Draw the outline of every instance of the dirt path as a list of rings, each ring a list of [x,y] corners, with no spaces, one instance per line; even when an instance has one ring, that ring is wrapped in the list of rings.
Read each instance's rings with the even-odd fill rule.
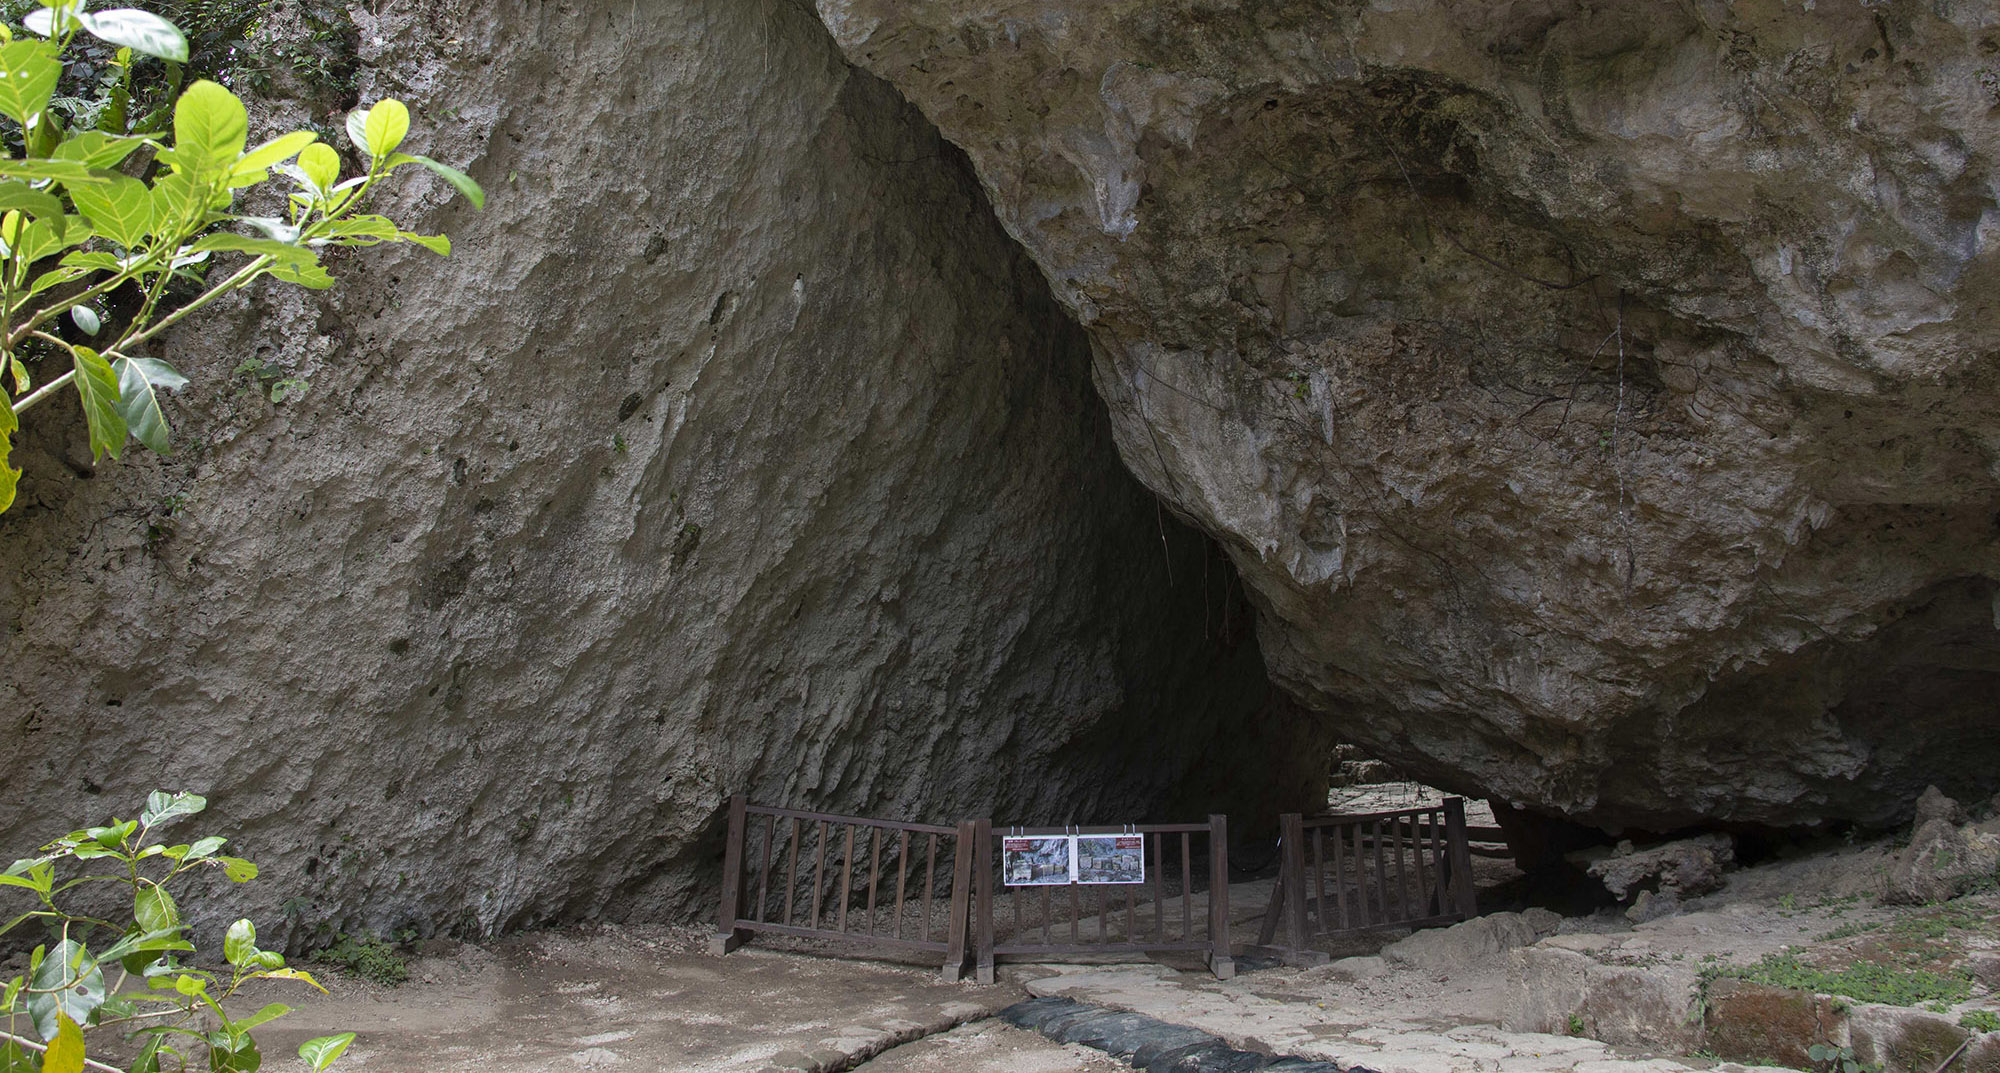
[[[1021,987],[941,983],[934,968],[811,956],[751,946],[719,960],[703,952],[706,937],[686,929],[599,926],[588,930],[538,933],[414,962],[411,981],[391,990],[352,980],[331,980],[332,997],[299,998],[295,992],[254,996],[254,1003],[283,1000],[300,1009],[258,1033],[271,1073],[298,1071],[297,1044],[314,1036],[350,1029],[361,1033],[340,1069],[385,1073],[537,1073],[573,1069],[626,1069],[683,1073],[755,1073],[767,1069],[845,1068],[903,1042],[975,1021],[1026,996]]]

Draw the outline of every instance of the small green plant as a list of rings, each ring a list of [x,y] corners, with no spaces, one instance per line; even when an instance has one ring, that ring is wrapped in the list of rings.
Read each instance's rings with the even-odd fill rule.
[[[1972,1010],[1962,1015],[1959,1020],[1959,1025],[1972,1031],[1983,1033],[2000,1032],[2000,1014],[1992,1010]]]
[[[303,398],[310,388],[310,382],[304,378],[289,374],[282,369],[270,365],[253,355],[239,363],[234,370],[235,374],[247,378],[246,393],[268,398],[273,404]]]
[[[123,79],[136,52],[178,64],[188,61],[187,39],[171,22],[136,8],[86,12],[84,0],[60,0],[21,19],[26,36],[0,25],[0,128],[7,152],[0,159],[0,513],[12,505],[20,472],[6,463],[18,414],[71,387],[84,410],[92,459],[117,458],[130,438],[161,454],[172,450],[159,396],[188,382],[170,365],[137,349],[214,300],[266,277],[318,290],[335,283],[318,258],[324,248],[408,242],[448,256],[446,237],[409,233],[385,216],[360,212],[372,190],[396,170],[414,164],[437,173],[479,207],[484,193],[470,178],[436,160],[399,151],[410,130],[409,111],[391,98],[348,114],[345,132],[367,165],[364,173],[343,179],[341,155],[311,131],[293,131],[254,147],[247,146],[248,118],[244,102],[215,81],[195,81],[178,94],[171,107],[171,142],[157,136],[158,126],[92,112],[94,125],[65,125],[53,102],[67,51],[82,31],[118,47]],[[243,215],[234,210],[239,192],[264,185],[275,174],[290,181],[282,216]],[[280,380],[268,390],[274,401],[296,396],[304,385]],[[245,258],[232,272],[210,272],[217,257]],[[176,280],[195,284],[193,297],[176,298]],[[68,368],[54,376],[39,375],[46,363]]]
[[[407,980],[409,976],[407,961],[394,944],[368,935],[359,937],[342,933],[332,945],[311,955],[314,961],[337,966],[351,973],[384,986],[394,986]]]
[[[1797,910],[1797,902],[1795,894],[1787,892],[1779,899],[1778,904],[1781,910],[1788,912]]]
[[[1944,974],[1909,968],[1901,968],[1870,961],[1854,961],[1842,970],[1828,970],[1802,962],[1793,951],[1769,954],[1752,966],[1716,966],[1703,971],[1707,978],[1734,977],[1772,986],[1847,997],[1864,1002],[1913,1007],[1928,1002],[1958,1003],[1970,996],[1971,978],[1963,972]]]
[[[1567,1023],[1568,1034],[1572,1036],[1583,1036],[1585,1031],[1585,1023],[1580,1014],[1573,1013],[1568,1016]]]
[[[250,1031],[291,1011],[273,1002],[246,1016],[233,1016],[227,1006],[254,980],[284,980],[319,986],[308,973],[287,966],[282,954],[257,948],[253,922],[242,918],[228,928],[221,948],[228,972],[213,972],[177,961],[196,952],[171,886],[202,869],[218,869],[237,884],[254,880],[258,869],[248,860],[220,854],[227,839],[211,836],[173,845],[154,838],[155,831],[207,807],[201,795],[160,791],[152,793],[138,818],[73,831],[0,872],[0,886],[32,894],[36,906],[12,918],[0,934],[32,922],[46,928],[49,941],[33,949],[26,972],[7,981],[0,1009],[7,1027],[0,1035],[0,1069],[12,1073],[78,1073],[86,1067],[87,1038],[115,1026],[141,1045],[126,1073],[205,1068],[214,1073],[256,1073],[263,1060]],[[101,918],[104,895],[99,892],[88,912],[69,908],[71,892],[105,883],[122,886],[127,913]],[[310,1040],[298,1050],[315,1073],[328,1069],[354,1039],[353,1032]],[[89,1068],[118,1073],[117,1067],[92,1059]]]

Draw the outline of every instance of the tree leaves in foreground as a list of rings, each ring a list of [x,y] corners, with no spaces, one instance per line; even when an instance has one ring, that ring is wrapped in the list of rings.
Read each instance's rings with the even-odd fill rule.
[[[400,151],[410,132],[410,112],[401,102],[387,98],[349,115],[345,130],[367,169],[343,180],[341,155],[309,131],[295,131],[250,147],[246,107],[228,88],[206,80],[189,84],[165,113],[132,123],[121,109],[105,109],[93,129],[66,129],[50,105],[63,69],[61,56],[80,32],[121,47],[118,68],[129,73],[133,52],[179,64],[188,59],[186,38],[171,22],[139,9],[86,10],[86,0],[71,0],[28,13],[19,32],[0,25],[0,132],[12,148],[0,159],[0,513],[13,503],[20,471],[7,460],[20,413],[69,388],[75,392],[88,426],[92,459],[117,458],[130,438],[159,453],[170,452],[169,428],[159,396],[187,383],[168,363],[134,350],[225,294],[267,277],[319,290],[335,283],[318,258],[326,247],[411,243],[448,256],[449,239],[406,231],[387,217],[361,211],[376,184],[410,164],[430,170],[481,209],[484,191],[465,174],[428,157]],[[289,185],[282,218],[235,214],[238,192],[281,180]],[[176,301],[175,280],[193,281],[199,293]],[[114,293],[129,310],[114,318],[105,312]],[[237,266],[225,273],[214,265],[218,253]],[[63,328],[64,319],[90,341],[83,344]]]
[[[228,929],[221,949],[228,969],[212,971],[179,961],[197,952],[170,886],[202,868],[219,868],[232,881],[245,882],[256,876],[253,864],[220,853],[227,840],[212,836],[176,844],[154,837],[160,828],[205,809],[207,800],[196,794],[155,791],[138,818],[73,831],[0,871],[0,894],[32,897],[32,909],[9,914],[0,936],[31,923],[45,928],[52,940],[34,948],[27,971],[7,981],[0,1002],[0,1073],[78,1073],[85,1068],[89,1037],[102,1031],[137,1043],[137,1056],[124,1073],[170,1073],[204,1069],[214,1073],[257,1073],[263,1058],[250,1031],[292,1011],[274,1002],[247,1016],[232,1016],[227,1006],[248,984],[260,980],[296,981],[319,988],[309,973],[288,967],[281,953],[259,949],[253,922],[240,919]],[[69,909],[66,894],[105,883],[123,885],[132,907],[129,918],[105,919]],[[356,1037],[352,1032],[308,1040],[297,1052],[315,1073],[328,1069]],[[117,1069],[93,1058],[88,1068]],[[94,952],[85,940],[104,944]]]

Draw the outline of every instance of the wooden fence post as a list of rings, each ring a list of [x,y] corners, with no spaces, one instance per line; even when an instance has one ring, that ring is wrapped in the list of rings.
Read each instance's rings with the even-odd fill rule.
[[[712,953],[717,956],[725,955],[742,945],[748,934],[736,927],[741,899],[744,845],[748,802],[744,794],[736,794],[730,798],[725,852],[724,871],[716,934],[711,945]]]
[[[1282,862],[1279,882],[1286,886],[1286,908],[1285,919],[1288,948],[1296,958],[1311,944],[1307,929],[1308,911],[1306,896],[1309,885],[1306,880],[1305,841],[1302,815],[1294,813],[1281,815]],[[1324,905],[1317,908],[1323,921]]]
[[[1444,802],[1449,858],[1452,868],[1452,892],[1456,909],[1462,920],[1477,917],[1476,896],[1473,879],[1468,835],[1463,797],[1449,797]]]
[[[1211,814],[1209,818],[1210,838],[1210,888],[1209,895],[1211,952],[1208,957],[1209,966],[1218,980],[1233,979],[1234,967],[1230,939],[1230,921],[1228,901],[1229,883],[1227,826],[1226,815]]]
[[[967,936],[973,891],[973,844],[976,837],[976,824],[972,821],[962,821],[957,826],[957,846],[953,857],[952,890],[949,912],[948,948],[941,975],[946,982],[955,982],[963,978],[966,962]]]
[[[975,974],[976,981],[984,986],[995,982],[995,957],[994,914],[995,910],[993,849],[990,819],[980,819],[974,825],[976,879],[974,885],[977,954]]]

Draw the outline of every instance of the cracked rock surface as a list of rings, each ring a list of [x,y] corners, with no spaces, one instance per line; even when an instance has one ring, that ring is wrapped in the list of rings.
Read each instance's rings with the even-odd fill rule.
[[[817,0],[817,10],[850,58],[892,82],[969,155],[1000,218],[1087,329],[1122,457],[1146,484],[1225,546],[1257,601],[1262,649],[1276,681],[1370,752],[1429,782],[1612,828],[1898,819],[1929,780],[1964,798],[1993,792],[2000,770],[1991,699],[2000,682],[2000,444],[1995,183],[2000,24],[1986,5],[1763,0],[1306,3],[1277,0]]]

